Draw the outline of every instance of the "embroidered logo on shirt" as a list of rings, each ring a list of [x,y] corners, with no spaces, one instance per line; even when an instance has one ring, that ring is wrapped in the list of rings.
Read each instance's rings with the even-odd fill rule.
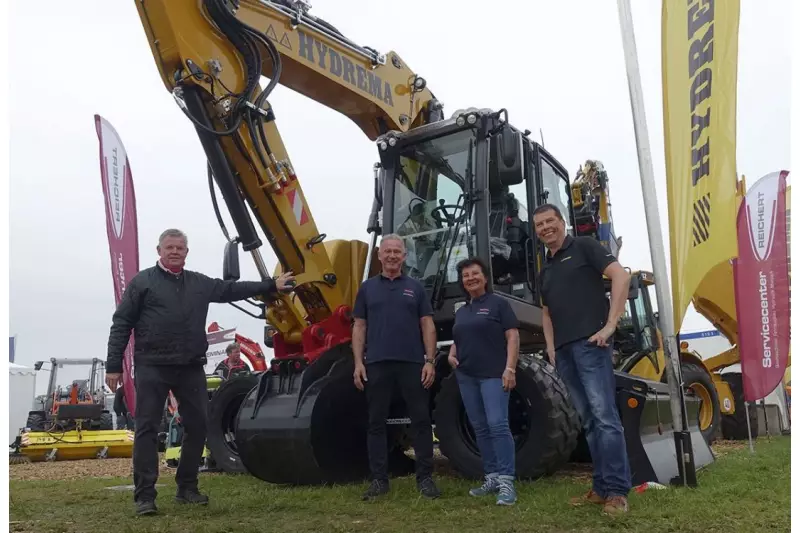
[[[571,256],[568,256],[566,257],[562,259],[561,258],[561,262],[563,262],[567,260],[571,259]]]
[[[413,298],[415,297],[415,294],[413,290],[411,289],[404,289],[403,294],[405,296],[407,296]]]
[[[476,314],[479,315],[489,315],[490,309],[486,308],[480,308],[477,312]]]

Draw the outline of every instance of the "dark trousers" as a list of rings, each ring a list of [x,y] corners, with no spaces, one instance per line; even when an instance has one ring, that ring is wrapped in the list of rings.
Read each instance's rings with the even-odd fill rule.
[[[369,423],[367,444],[370,468],[373,479],[388,481],[388,458],[386,421],[390,413],[391,401],[396,387],[401,392],[410,418],[416,462],[416,476],[418,481],[432,476],[433,468],[433,439],[429,407],[429,391],[423,387],[421,382],[422,364],[392,361],[385,361],[367,364],[367,381],[365,389],[368,406]]]
[[[588,344],[584,338],[567,344],[558,349],[556,355],[556,367],[569,392],[572,402],[581,418],[592,457],[593,469],[593,491],[602,497],[627,496],[631,488],[631,476],[625,441],[624,431],[615,401],[616,385],[612,360],[612,348]]]
[[[205,445],[208,395],[204,368],[200,366],[167,365],[163,366],[135,365],[136,404],[136,425],[133,455],[134,479],[134,501],[155,500],[157,493],[155,486],[159,473],[158,442],[158,433],[168,393],[172,391],[179,404],[179,411],[184,431],[180,460],[176,475],[178,490],[197,489],[199,467]]]

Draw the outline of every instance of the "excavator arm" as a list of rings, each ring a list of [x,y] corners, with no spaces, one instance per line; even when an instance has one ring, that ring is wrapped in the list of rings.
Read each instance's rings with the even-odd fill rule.
[[[297,276],[293,295],[283,294],[265,304],[266,318],[276,331],[274,343],[276,359],[302,353],[307,361],[327,349],[349,339],[349,313],[353,302],[352,269],[337,269],[317,227],[277,127],[276,114],[266,99],[279,83],[351,118],[372,141],[388,130],[404,131],[439,118],[441,107],[426,86],[425,80],[416,75],[394,51],[383,55],[372,48],[355,44],[330,24],[309,14],[307,4],[301,1],[213,0],[137,0],[136,5],[162,81],[195,127],[208,159],[209,172],[220,190],[239,236],[229,240],[252,254],[262,279],[270,276],[258,249],[263,245],[247,210],[248,206],[277,257],[282,271],[291,271]],[[270,79],[263,91],[259,83],[262,75]]]

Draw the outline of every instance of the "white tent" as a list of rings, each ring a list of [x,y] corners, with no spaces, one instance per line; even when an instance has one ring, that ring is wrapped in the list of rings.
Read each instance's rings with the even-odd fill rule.
[[[35,394],[35,385],[36,371],[32,368],[9,362],[9,369],[9,444],[13,443],[21,428],[25,426],[29,412],[33,405]]]

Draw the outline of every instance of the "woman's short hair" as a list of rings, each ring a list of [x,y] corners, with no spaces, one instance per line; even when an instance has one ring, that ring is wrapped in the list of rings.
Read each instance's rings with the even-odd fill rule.
[[[463,270],[466,268],[477,265],[480,269],[486,279],[486,289],[489,293],[488,283],[489,277],[489,271],[487,266],[482,259],[475,257],[469,257],[469,258],[462,260],[455,266],[458,273],[458,282],[463,292],[469,301],[470,296],[463,283]]]

